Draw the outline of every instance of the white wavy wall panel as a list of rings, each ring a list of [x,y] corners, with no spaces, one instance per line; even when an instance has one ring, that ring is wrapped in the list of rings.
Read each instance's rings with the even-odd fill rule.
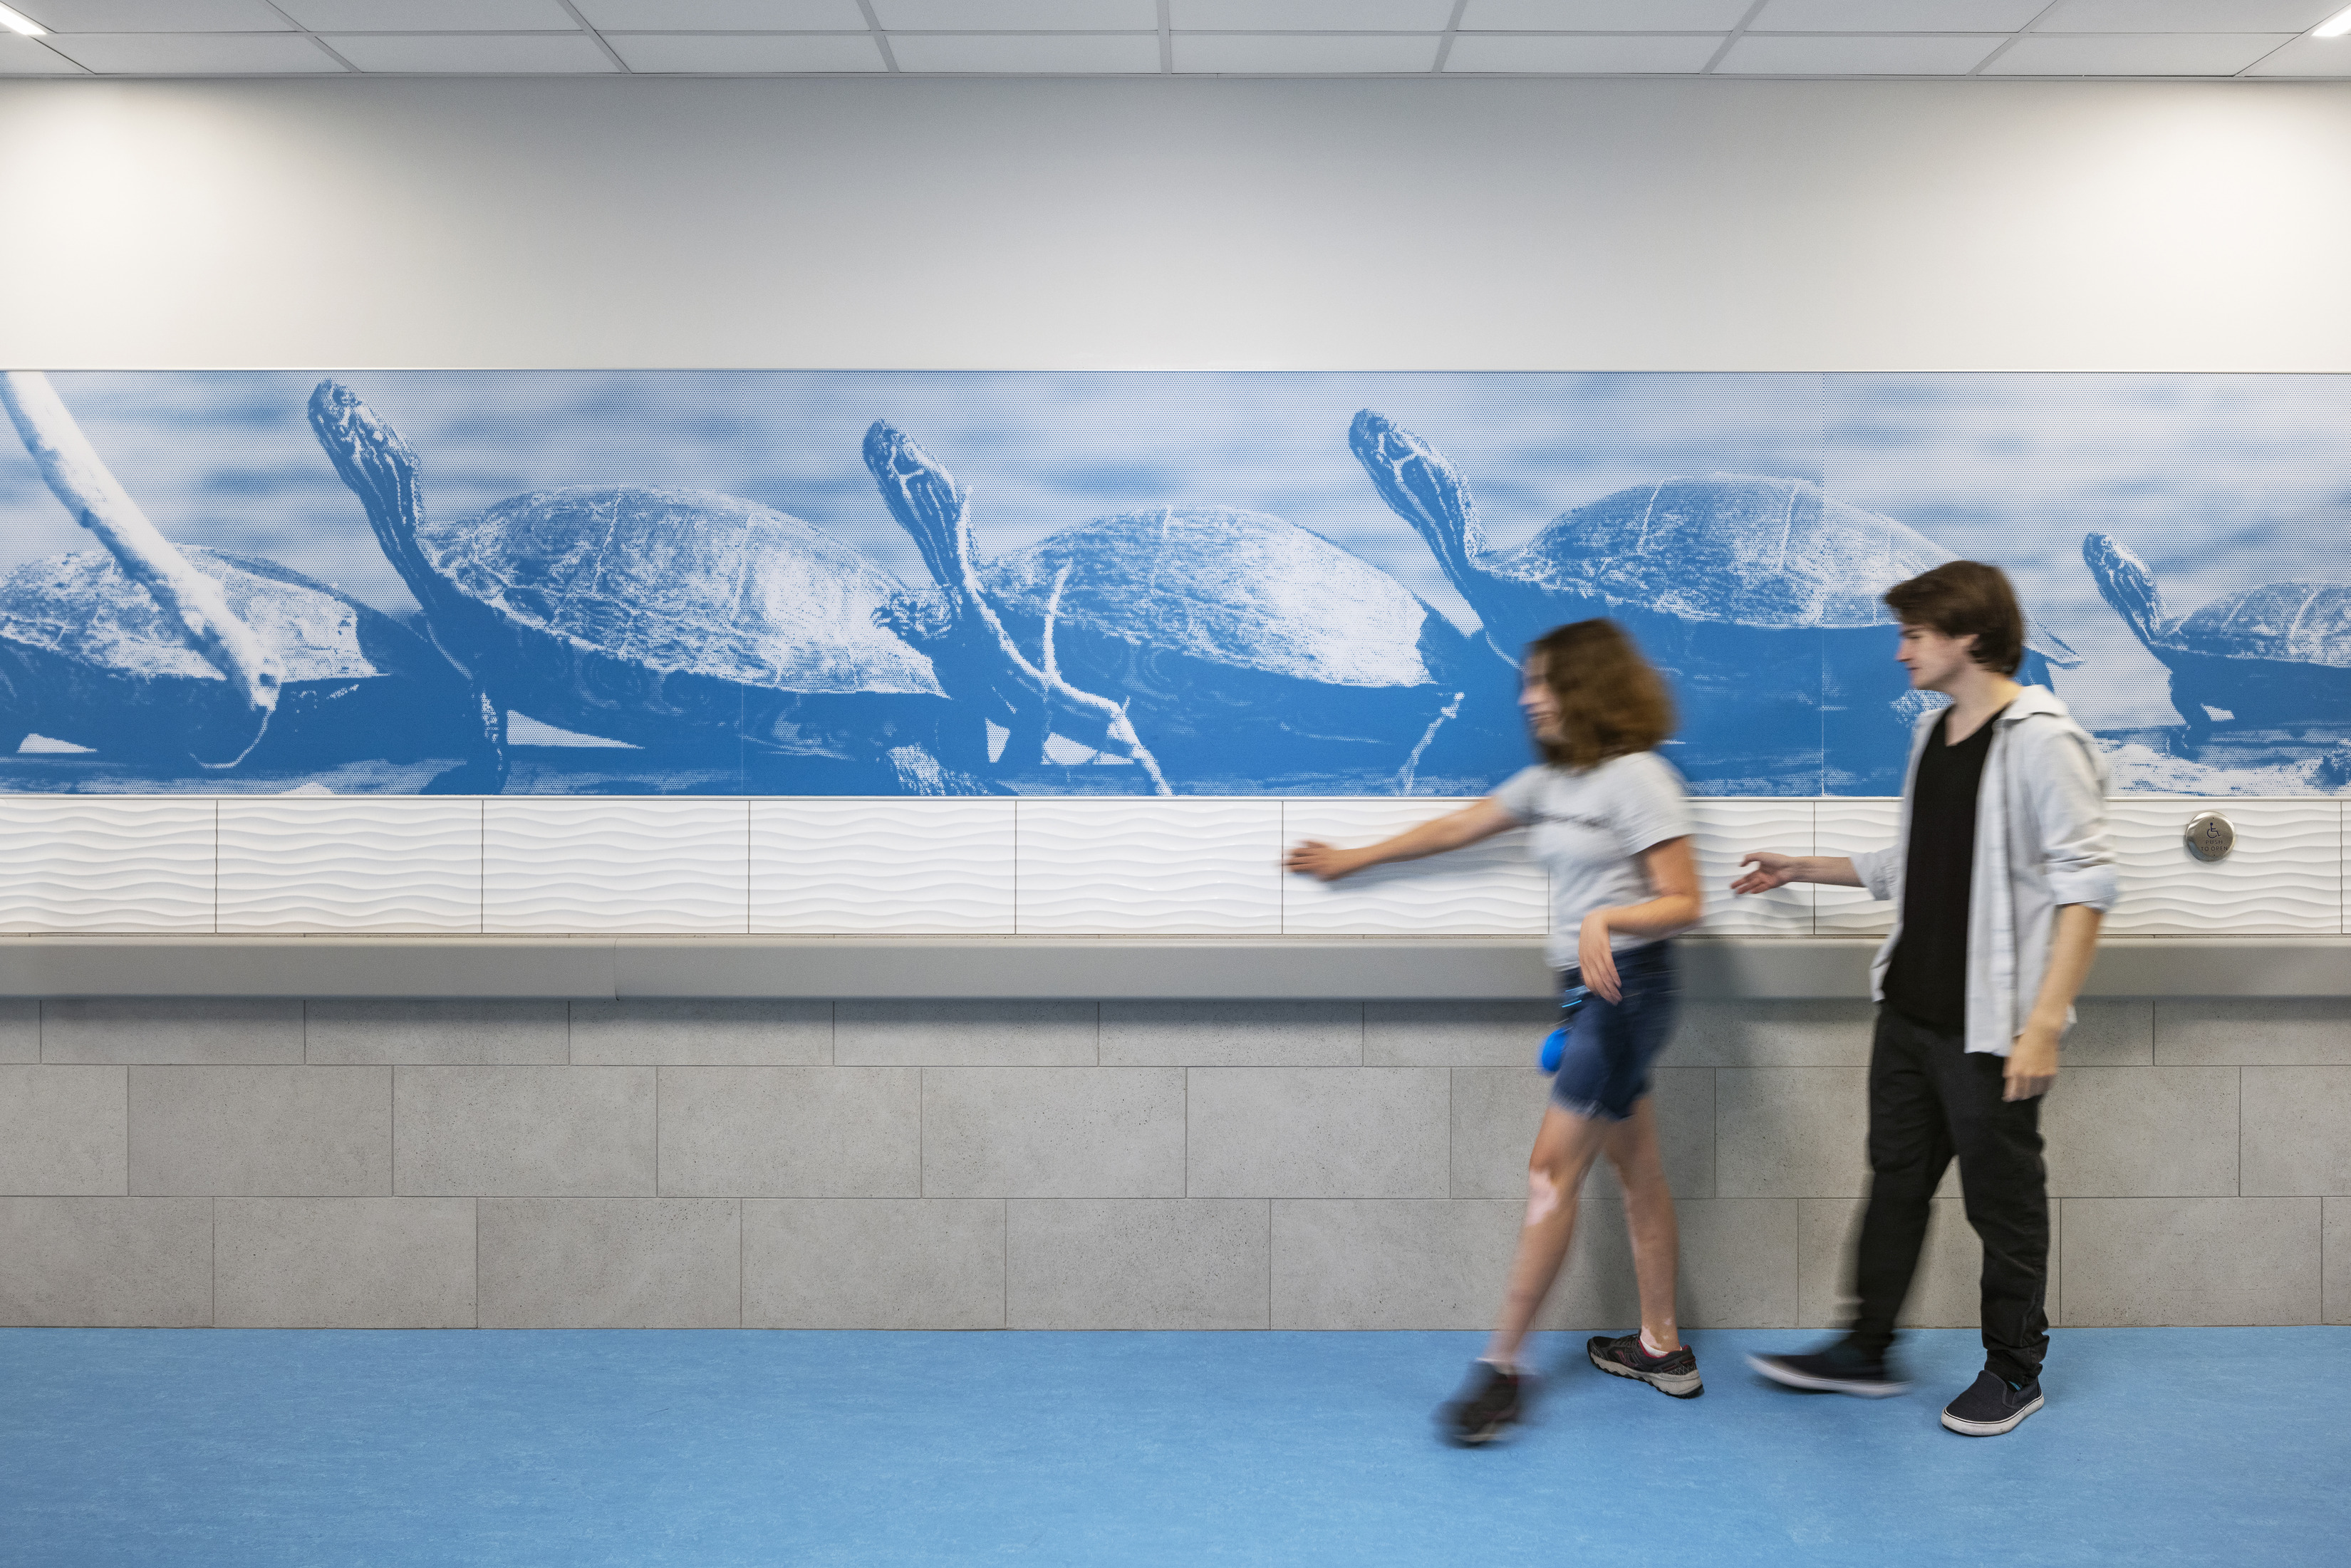
[[[1699,933],[1710,936],[1805,936],[1813,933],[1813,888],[1805,884],[1787,885],[1756,896],[1730,893],[1729,884],[1740,875],[1740,856],[1756,850],[1795,855],[1812,854],[1814,831],[1813,802],[1803,799],[1748,799],[1708,797],[1691,800],[1694,821],[1693,849],[1705,911]]]
[[[0,797],[0,930],[20,932],[210,933],[214,924],[216,801],[207,797]]]
[[[1015,810],[1011,798],[923,800],[756,799],[750,802],[750,931],[758,934],[1011,934],[1015,929]]]
[[[1540,936],[1548,930],[1548,880],[1542,869],[1527,860],[1523,831],[1514,831],[1444,856],[1376,867],[1333,883],[1280,872],[1281,930],[1288,935]],[[1468,804],[1460,800],[1285,800],[1281,803],[1281,841],[1286,847],[1311,838],[1351,849],[1374,842]]]
[[[2112,801],[2108,819],[2122,892],[2104,928],[2114,935],[2327,935],[2343,931],[2343,852],[2340,807],[2331,801],[2175,799]],[[2190,817],[2217,808],[2235,828],[2235,847],[2227,860],[2208,863],[2196,860],[2184,846],[2183,831]]]
[[[524,797],[486,799],[483,834],[484,932],[498,934],[743,933],[747,930],[749,801],[739,799]]]
[[[1898,835],[1899,800],[1884,798],[1823,798],[1814,802],[1814,855],[1850,855],[1891,845]],[[1875,900],[1863,889],[1815,885],[1813,928],[1815,936],[1883,936],[1891,930],[1896,911],[1893,903]]]
[[[380,797],[236,797],[219,800],[219,883],[217,929],[225,934],[304,933],[462,934],[482,929],[483,801],[478,799]]]
[[[1282,929],[1278,861],[1281,846],[1281,802],[1272,799],[1093,799],[1022,800],[1017,813],[1018,931],[1036,935],[1277,935]]]

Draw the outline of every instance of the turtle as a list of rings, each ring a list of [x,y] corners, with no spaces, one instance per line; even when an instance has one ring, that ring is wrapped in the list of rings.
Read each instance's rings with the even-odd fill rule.
[[[464,755],[471,730],[466,684],[446,660],[410,627],[331,587],[266,558],[185,546],[180,551],[195,570],[220,584],[229,609],[271,647],[283,672],[276,706],[256,744],[246,702],[142,585],[106,550],[69,552],[27,562],[0,580],[0,749],[12,751],[34,732],[164,771],[236,764],[254,771],[298,768],[370,758],[402,761]]]
[[[1920,706],[1894,655],[1893,617],[1879,597],[1889,586],[1957,557],[1908,526],[1835,498],[1805,478],[1730,473],[1670,477],[1623,489],[1557,517],[1516,552],[1489,556],[1467,482],[1433,446],[1381,413],[1365,408],[1352,423],[1349,444],[1386,503],[1421,535],[1455,586],[1480,617],[1493,650],[1510,658],[1557,623],[1600,615],[1617,619],[1673,684],[1687,737],[1669,754],[1690,779],[1746,793],[1894,793],[1900,786],[1911,719]],[[2034,622],[2017,678],[2037,685],[2081,661],[2069,646]]]
[[[973,555],[967,494],[935,459],[888,422],[876,421],[865,435],[863,456],[891,512],[913,538],[938,588],[893,600],[883,619],[931,656],[948,689],[1009,731],[999,768],[1034,767],[1050,728],[1099,746],[1103,711],[1043,697],[1037,676],[1053,673],[1115,706],[1171,779],[1225,789],[1329,787],[1334,777],[1378,777],[1403,793],[1430,772],[1497,779],[1515,766],[1520,747],[1512,675],[1436,609],[1376,566],[1311,530],[1262,512],[1227,507],[1157,507],[1124,511],[1063,528],[1028,547],[979,562]]]
[[[506,782],[505,728],[509,709],[568,729],[684,757],[710,753],[772,769],[798,793],[813,779],[831,792],[956,791],[967,779],[956,759],[985,761],[985,728],[946,696],[927,656],[878,623],[873,613],[904,585],[856,550],[808,522],[754,501],[703,490],[611,485],[529,491],[455,523],[427,517],[413,449],[350,389],[329,379],[309,399],[308,420],[340,476],[360,497],[380,545],[423,608],[433,638],[475,683],[483,732],[472,760],[434,785],[439,790],[494,793]]]
[[[2351,583],[2291,580],[2272,582],[2229,593],[2181,616],[2169,615],[2153,572],[2131,549],[2109,535],[2093,532],[2083,538],[2083,557],[2104,598],[2154,657],[2169,668],[2169,695],[2193,738],[2208,734],[2217,721],[2267,728],[2351,721]]]

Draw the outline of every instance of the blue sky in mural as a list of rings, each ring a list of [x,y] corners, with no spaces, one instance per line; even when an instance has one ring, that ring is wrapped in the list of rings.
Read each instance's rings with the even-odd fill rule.
[[[2351,580],[2351,378],[2273,376],[668,372],[334,372],[416,448],[428,512],[454,519],[524,492],[564,486],[688,486],[744,497],[806,520],[917,589],[931,576],[867,470],[861,445],[869,424],[885,419],[969,488],[980,555],[1008,557],[1071,524],[1149,508],[1254,510],[1310,528],[1388,573],[1468,631],[1478,617],[1349,449],[1349,422],[1370,407],[1426,441],[1469,484],[1492,549],[1513,550],[1559,513],[1677,476],[1740,473],[1813,482],[1836,499],[1908,525],[1940,547],[2008,566],[2039,622],[2083,656],[2054,683],[2087,724],[2113,737],[2179,725],[2163,669],[2104,601],[2081,553],[2085,533],[2106,532],[2146,560],[2176,616],[2225,593],[2279,580]],[[319,372],[87,372],[52,378],[92,443],[165,534],[183,543],[267,557],[397,616],[417,608],[304,416]],[[0,570],[89,545],[12,441],[0,453]],[[1802,794],[1871,782],[1823,777],[1817,734],[1792,736],[1785,757],[1717,768],[1714,788]],[[2230,760],[2256,770],[2301,768],[2351,716],[2328,708],[2294,745],[2259,739]],[[2233,774],[2147,767],[2126,788],[2249,789]],[[1384,766],[1316,780],[1302,772],[1257,786],[1339,792],[1380,789]],[[1237,756],[1193,785],[1250,788]],[[420,788],[407,774],[370,784],[345,775],[329,787]],[[1060,788],[1045,772],[1010,788]],[[2325,787],[2280,774],[2274,789]],[[1504,747],[1469,771],[1514,761]]]

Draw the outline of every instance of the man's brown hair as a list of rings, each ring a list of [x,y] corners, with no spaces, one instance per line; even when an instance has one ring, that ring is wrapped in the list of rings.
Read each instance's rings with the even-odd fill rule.
[[[1664,682],[1617,622],[1603,617],[1561,625],[1529,645],[1529,657],[1541,660],[1541,675],[1555,699],[1559,711],[1560,741],[1539,743],[1551,764],[1582,769],[1616,757],[1651,749],[1672,733],[1677,717]]]
[[[1948,637],[1976,636],[1970,657],[1979,664],[2008,676],[2015,674],[2024,652],[2024,617],[2010,580],[1997,566],[1964,559],[1946,563],[1887,590],[1882,599],[1904,624],[1928,626]]]

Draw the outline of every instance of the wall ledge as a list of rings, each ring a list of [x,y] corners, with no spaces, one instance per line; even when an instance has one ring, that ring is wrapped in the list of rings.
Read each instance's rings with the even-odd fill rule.
[[[622,999],[711,998],[1534,999],[1551,994],[1540,940],[1518,938],[908,937],[840,936],[538,937],[154,936],[26,936],[0,942],[0,998],[214,997]],[[2085,994],[2093,997],[2351,997],[2351,937],[2121,937],[2104,943]],[[1863,998],[1874,938],[1699,938],[1682,943],[1688,994],[1705,999]]]

